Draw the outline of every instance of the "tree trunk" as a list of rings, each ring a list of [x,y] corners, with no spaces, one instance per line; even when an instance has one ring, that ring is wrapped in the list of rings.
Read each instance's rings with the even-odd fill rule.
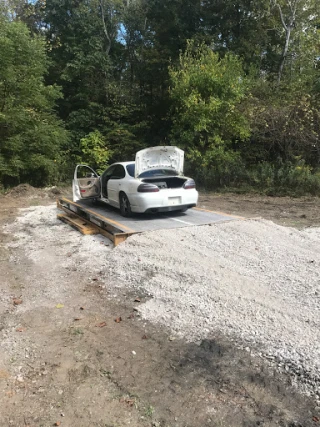
[[[289,47],[291,34],[291,25],[288,25],[287,27],[286,34],[286,38],[285,45],[283,50],[282,55],[280,62],[278,74],[278,83],[280,83],[282,76],[284,65],[287,55]]]
[[[273,4],[278,7],[281,21],[283,29],[285,30],[286,36],[285,44],[283,50],[279,66],[278,75],[278,83],[280,83],[282,77],[285,61],[288,53],[291,37],[291,32],[295,25],[296,14],[297,4],[299,0],[295,0],[291,2],[287,0],[289,7],[290,11],[290,15],[288,19],[288,23],[286,23],[281,6],[276,0],[274,0]]]
[[[102,22],[103,24],[103,28],[107,43],[106,49],[106,53],[108,56],[111,48],[111,39],[108,30],[106,26],[105,19],[105,15],[103,3],[103,0],[99,0],[100,7],[101,11]]]

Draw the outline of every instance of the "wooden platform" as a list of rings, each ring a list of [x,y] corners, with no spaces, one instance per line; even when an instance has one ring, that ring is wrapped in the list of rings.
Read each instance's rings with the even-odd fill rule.
[[[78,230],[83,234],[101,234],[113,241],[114,245],[116,246],[127,239],[127,237],[135,232],[122,229],[127,227],[120,227],[112,223],[113,221],[108,218],[103,217],[103,216],[67,199],[63,199],[57,200],[57,207],[65,212],[65,214],[58,214],[57,218]]]
[[[68,215],[59,215],[58,218],[85,234],[96,234],[97,232],[107,237],[117,245],[125,240],[129,236],[133,234],[142,232],[205,225],[233,220],[244,219],[239,217],[229,215],[222,212],[209,211],[205,209],[196,208],[190,209],[186,213],[178,212],[179,211],[155,214],[134,214],[129,218],[125,218],[121,216],[119,210],[102,203],[94,203],[90,200],[82,200],[74,203],[70,198],[60,198],[57,202],[58,208],[64,211]]]
[[[100,233],[99,228],[75,215],[66,213],[64,214],[59,214],[58,213],[57,218],[64,222],[68,224],[85,235],[93,235],[98,234]]]

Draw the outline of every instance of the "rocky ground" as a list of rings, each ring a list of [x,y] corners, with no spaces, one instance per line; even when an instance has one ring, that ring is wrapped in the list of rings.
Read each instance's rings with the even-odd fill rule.
[[[250,217],[263,217],[282,224],[294,225],[303,231],[274,225],[271,221],[259,220],[238,221],[209,227],[181,229],[174,234],[162,231],[132,237],[115,249],[108,240],[99,236],[84,236],[56,220],[54,198],[65,190],[53,188],[42,191],[23,185],[0,197],[1,244],[0,255],[1,294],[0,299],[0,425],[7,426],[176,426],[320,426],[319,386],[319,230],[320,212],[319,199],[279,199],[249,196],[203,194],[199,202],[202,207]]]

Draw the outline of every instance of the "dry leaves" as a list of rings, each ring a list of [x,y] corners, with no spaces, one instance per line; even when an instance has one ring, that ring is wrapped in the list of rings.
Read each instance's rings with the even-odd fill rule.
[[[19,297],[20,298],[13,298],[13,303],[14,305],[18,305],[22,304],[23,300]]]
[[[106,322],[102,322],[100,323],[99,323],[94,326],[99,327],[101,327],[99,328],[106,326],[107,325]]]
[[[115,320],[116,323],[120,323],[122,320],[122,318],[121,317],[117,317]]]
[[[65,305],[60,303],[55,306],[57,309],[60,309],[64,307],[64,306]]]
[[[123,398],[122,397],[119,401],[122,403],[127,403],[131,408],[135,403],[135,399]]]
[[[4,370],[0,370],[0,379],[5,379],[10,377],[10,376],[9,372]]]

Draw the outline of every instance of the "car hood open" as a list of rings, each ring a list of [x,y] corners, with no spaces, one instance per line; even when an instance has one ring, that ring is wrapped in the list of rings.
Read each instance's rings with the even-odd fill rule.
[[[183,174],[184,160],[184,151],[176,147],[172,146],[156,146],[158,147],[153,147],[142,150],[136,153],[135,164],[135,176],[136,178],[140,176],[140,174],[146,171],[158,169],[166,169],[174,171],[180,175]]]

